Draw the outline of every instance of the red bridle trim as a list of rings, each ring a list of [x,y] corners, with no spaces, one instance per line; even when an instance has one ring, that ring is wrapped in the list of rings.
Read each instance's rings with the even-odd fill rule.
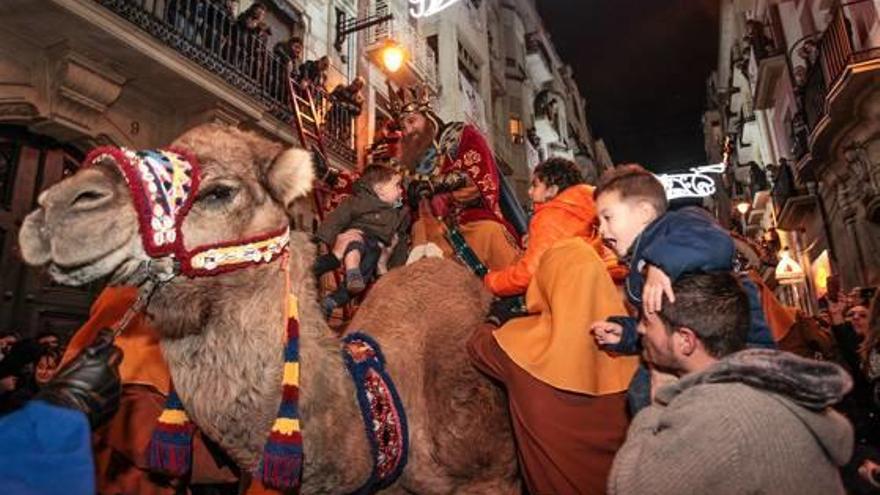
[[[199,254],[214,249],[238,246],[263,241],[280,236],[289,228],[285,226],[276,230],[260,234],[240,240],[226,241],[208,245],[199,246],[189,251],[184,251],[177,257],[180,261],[180,269],[181,273],[189,277],[212,276],[237,270],[252,265],[267,264],[273,262],[284,253],[288,250],[288,245],[282,246],[282,250],[273,256],[269,262],[262,262],[246,261],[238,263],[219,266],[213,269],[196,268],[192,266],[192,258]]]

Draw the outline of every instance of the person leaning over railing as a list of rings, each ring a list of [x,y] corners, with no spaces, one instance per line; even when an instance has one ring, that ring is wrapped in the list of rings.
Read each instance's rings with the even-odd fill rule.
[[[247,75],[259,79],[265,69],[265,57],[267,53],[267,46],[268,40],[271,35],[271,30],[265,20],[268,10],[264,4],[256,2],[238,17],[237,26],[240,37],[239,41],[240,47],[239,63]]]
[[[351,133],[352,129],[353,120],[361,114],[364,101],[362,90],[365,85],[365,81],[363,77],[358,76],[348,85],[340,84],[336,86],[329,96],[331,103],[329,125],[331,134],[338,140],[348,143],[352,137]]]

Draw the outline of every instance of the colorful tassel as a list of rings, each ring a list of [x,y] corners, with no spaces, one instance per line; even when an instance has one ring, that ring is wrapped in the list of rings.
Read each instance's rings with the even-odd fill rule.
[[[287,342],[284,355],[285,360],[282,385],[283,385],[282,401],[276,418],[265,446],[259,474],[264,485],[278,489],[287,490],[299,485],[302,473],[303,453],[303,446],[298,406],[299,390],[299,325],[295,316],[297,312],[295,300],[291,300],[288,310],[289,316],[287,328]]]
[[[148,447],[148,462],[151,469],[160,472],[179,477],[185,475],[190,471],[192,463],[192,442],[195,426],[189,419],[176,392],[172,389],[167,399],[165,408],[159,418]]]

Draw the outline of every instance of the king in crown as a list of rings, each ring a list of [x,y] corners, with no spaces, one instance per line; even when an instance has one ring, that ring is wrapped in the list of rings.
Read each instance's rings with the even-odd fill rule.
[[[514,261],[519,251],[518,235],[502,215],[500,205],[500,182],[498,169],[491,150],[482,134],[475,126],[461,122],[444,123],[432,109],[429,91],[425,85],[395,90],[390,89],[392,114],[402,132],[399,154],[399,163],[409,178],[407,199],[414,215],[412,252],[410,259],[429,254],[438,247],[445,255],[450,255],[452,246],[443,238],[442,229],[432,229],[428,224],[437,219],[460,232],[470,249],[490,271],[504,268]]]

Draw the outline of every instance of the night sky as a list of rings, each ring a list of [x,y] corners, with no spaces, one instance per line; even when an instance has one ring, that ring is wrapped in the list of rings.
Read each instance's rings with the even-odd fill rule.
[[[537,7],[560,57],[572,66],[582,93],[587,99],[587,115],[597,138],[604,138],[614,163],[638,162],[656,171],[685,168],[705,163],[701,118],[705,102],[705,81],[717,63],[719,1],[715,0],[537,0]]]

